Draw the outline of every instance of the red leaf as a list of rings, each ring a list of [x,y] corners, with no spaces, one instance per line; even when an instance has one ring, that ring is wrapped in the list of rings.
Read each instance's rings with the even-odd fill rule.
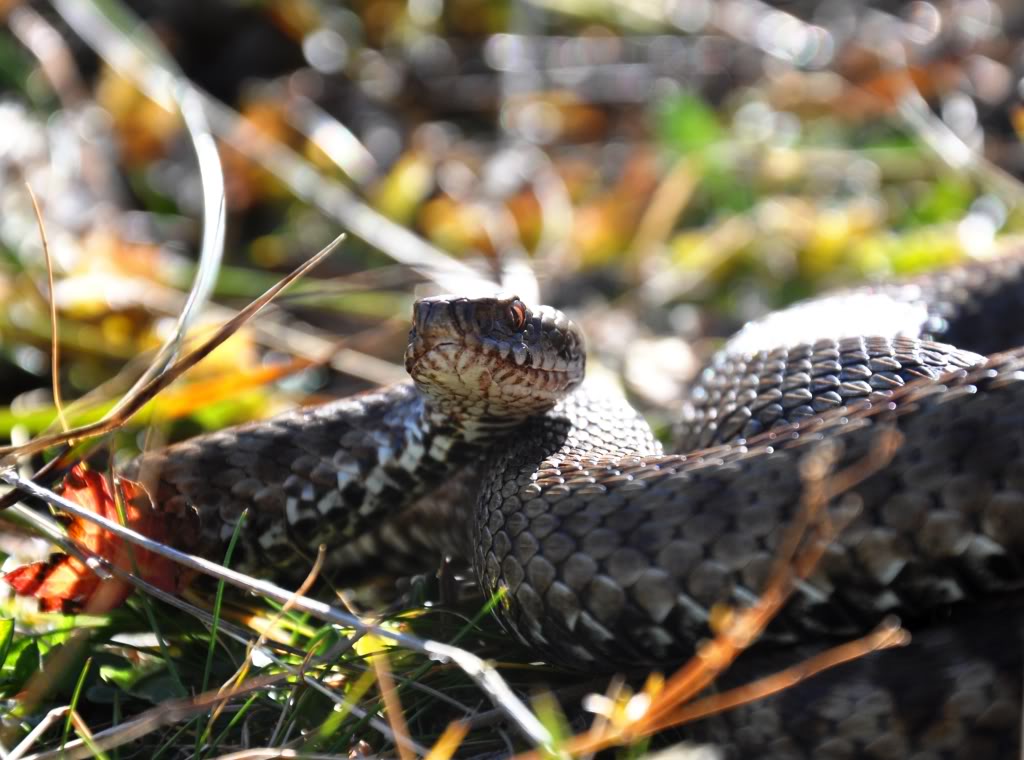
[[[19,567],[2,578],[19,593],[36,597],[45,611],[83,611],[93,613],[105,612],[118,606],[131,594],[132,585],[116,578],[103,581],[75,557],[55,553],[48,560]],[[144,580],[170,593],[178,593],[187,583],[191,575],[176,563],[152,552],[129,544],[100,526],[80,518],[72,518],[68,531],[69,537],[82,547],[104,558],[123,570],[136,573]],[[154,510],[143,488],[134,481],[121,480],[119,484],[122,492],[127,526],[153,539],[167,543],[174,535],[171,515]],[[75,466],[65,479],[62,495],[89,510],[114,521],[119,521],[117,506],[104,477],[99,473]]]

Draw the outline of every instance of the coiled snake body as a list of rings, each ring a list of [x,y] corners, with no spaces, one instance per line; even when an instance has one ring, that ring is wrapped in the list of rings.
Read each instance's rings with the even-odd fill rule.
[[[417,303],[406,363],[414,382],[194,439],[134,462],[164,509],[198,514],[199,530],[178,540],[186,548],[219,556],[243,508],[253,511],[244,539],[242,569],[302,573],[316,544],[331,547],[329,569],[344,568],[368,554],[409,554],[429,545],[471,552],[484,593],[506,591],[503,623],[554,661],[590,668],[684,660],[707,632],[710,609],[715,603],[748,604],[762,589],[781,538],[799,510],[805,455],[829,441],[839,470],[867,459],[890,429],[903,439],[892,461],[830,505],[846,526],[768,632],[769,652],[743,659],[728,678],[741,681],[803,656],[830,638],[861,634],[895,611],[915,634],[915,644],[846,665],[774,697],[698,725],[696,736],[717,741],[735,757],[1012,757],[1019,744],[1023,616],[1017,598],[1024,581],[1024,351],[984,356],[1024,342],[1024,256],[1019,254],[902,283],[849,291],[789,309],[743,330],[711,361],[689,397],[680,437],[682,454],[666,455],[638,415],[620,398],[583,385],[583,347],[576,327],[553,309],[527,307],[514,297],[425,299]],[[468,544],[457,503],[436,497],[476,493]],[[424,532],[421,519],[431,514],[444,523]]]

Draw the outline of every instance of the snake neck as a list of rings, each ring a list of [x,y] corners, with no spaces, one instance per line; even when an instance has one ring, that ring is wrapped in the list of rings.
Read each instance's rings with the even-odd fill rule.
[[[449,407],[423,395],[423,406],[419,419],[419,427],[421,431],[441,440],[461,443],[475,450],[481,450],[519,426],[527,419],[529,415],[511,416],[501,416],[468,412],[460,406]]]
[[[271,567],[283,578],[303,579],[319,544],[335,547],[362,535],[389,516],[397,514],[450,477],[462,465],[478,456],[491,439],[484,439],[485,424],[466,429],[441,410],[432,407],[411,383],[403,383],[323,405],[292,410],[275,418],[201,436],[136,459],[121,470],[126,477],[144,480],[162,512],[198,515],[200,538],[183,540],[182,548],[215,556],[222,553],[243,513],[247,513],[245,540],[236,549],[235,568],[260,573]]]
[[[514,418],[472,414],[461,408],[451,409],[416,390],[418,399],[406,420],[402,445],[396,449],[381,456],[375,473],[370,479],[371,483],[379,479],[387,482],[404,481],[406,477],[395,477],[396,468],[417,483],[433,484],[438,482],[443,476],[481,453],[522,423],[525,417]]]

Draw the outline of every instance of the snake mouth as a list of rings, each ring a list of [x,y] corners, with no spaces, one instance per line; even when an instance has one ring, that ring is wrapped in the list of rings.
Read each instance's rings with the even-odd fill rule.
[[[467,350],[475,351],[480,356],[482,361],[494,362],[504,369],[519,373],[540,372],[569,376],[582,373],[582,359],[575,363],[542,351],[532,349],[521,343],[501,343],[485,340],[480,345],[467,346]]]
[[[447,357],[456,356],[464,346],[463,342],[456,340],[449,340],[432,343],[425,347],[412,333],[405,355],[405,368],[407,373],[415,379],[421,374],[421,369],[432,355],[439,357]]]
[[[463,340],[446,340],[419,347],[412,341],[406,351],[405,364],[407,372],[415,378],[419,373],[419,369],[428,358],[432,356],[450,365],[454,374],[461,374],[460,369],[470,366],[485,367],[490,370],[504,370],[517,374],[527,382],[528,377],[583,378],[583,368],[555,360],[549,360],[546,367],[544,361],[537,362],[534,352],[520,346],[487,344],[470,344]]]

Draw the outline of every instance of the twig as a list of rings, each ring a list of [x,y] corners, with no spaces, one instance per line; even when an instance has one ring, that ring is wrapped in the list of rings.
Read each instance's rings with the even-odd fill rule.
[[[278,758],[285,760],[295,759],[300,760],[339,760],[339,754],[310,753],[291,749],[257,748],[253,748],[216,756],[210,760],[274,760]]]
[[[365,188],[379,176],[380,168],[370,151],[362,144],[354,133],[308,97],[290,86],[290,78],[277,84],[277,88],[284,97],[285,112],[291,126],[317,147],[350,178],[359,186]]]
[[[195,276],[184,307],[178,314],[174,330],[158,351],[150,367],[137,381],[134,390],[142,386],[160,372],[176,355],[190,325],[208,300],[216,281],[223,257],[225,230],[225,182],[218,152],[200,103],[185,78],[179,72],[171,78],[169,105],[180,113],[197,158],[203,202],[203,233]],[[84,103],[85,97],[70,55],[56,30],[30,8],[20,7],[11,13],[10,23],[24,43],[35,55],[54,88],[72,109]]]
[[[904,87],[896,105],[896,112],[913,132],[944,162],[951,168],[973,174],[980,183],[998,194],[1011,207],[1019,206],[1024,197],[1024,185],[1010,173],[995,164],[969,145],[942,119],[932,112],[909,71],[901,45],[890,45],[888,49],[890,61],[902,75]]]
[[[59,335],[52,261],[44,222],[39,204],[30,184],[26,181],[25,186],[29,195],[38,226],[47,273],[48,289],[48,302],[51,325],[51,376],[53,398],[61,428],[66,432],[68,428],[68,423],[64,412],[60,389],[59,372],[60,363],[59,356]]]
[[[690,722],[770,696],[793,686],[824,671],[874,652],[907,645],[911,639],[909,633],[900,627],[898,621],[885,621],[874,632],[856,640],[831,648],[822,653],[783,670],[728,691],[698,701],[680,708],[645,727],[645,732],[654,733],[669,727]]]
[[[39,739],[53,724],[62,719],[68,714],[70,707],[66,706],[62,706],[50,710],[39,722],[10,753],[6,756],[6,760],[19,760],[30,749],[37,743]]]
[[[409,752],[409,732],[402,709],[401,704],[386,652],[378,652],[371,657],[371,662],[375,672],[381,697],[384,703],[386,716],[396,738],[402,738],[397,744],[398,753],[401,760],[413,760],[413,756]]]
[[[470,725],[468,721],[458,720],[450,723],[431,749],[425,760],[447,760],[454,754],[469,731]]]
[[[56,474],[64,467],[68,465],[64,460],[64,456],[70,448],[65,447],[57,453],[55,457],[44,464],[32,475],[32,480],[38,480],[46,477],[50,475],[55,475],[54,481],[56,479]],[[9,490],[0,497],[0,512],[4,511],[16,504],[20,497],[16,490]]]
[[[179,722],[195,714],[207,710],[225,697],[217,691],[210,691],[192,698],[166,701],[114,727],[95,733],[88,744],[81,740],[70,742],[58,749],[27,756],[23,760],[56,760],[61,757],[67,760],[78,760],[91,756],[94,747],[104,750],[119,746],[142,737],[164,726]],[[251,679],[228,695],[233,698],[273,686],[290,677],[287,673]]]

